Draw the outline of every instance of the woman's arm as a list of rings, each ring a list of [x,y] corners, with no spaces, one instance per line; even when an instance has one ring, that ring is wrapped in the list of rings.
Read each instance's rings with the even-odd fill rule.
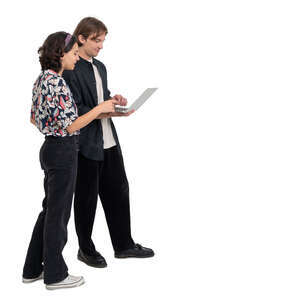
[[[71,134],[76,131],[82,128],[88,124],[96,118],[100,113],[104,113],[115,112],[115,104],[118,104],[118,101],[114,99],[102,102],[95,107],[91,109],[87,112],[78,117],[76,110],[76,106],[70,108],[66,111],[66,102],[70,106],[70,101],[75,99],[70,99],[70,95],[66,94],[65,90],[62,88],[65,86],[65,82],[62,77],[56,83],[46,96],[46,100],[48,105],[49,113],[50,117],[56,121],[58,125],[61,129],[66,131]],[[48,84],[51,85],[52,83]]]
[[[31,118],[30,117],[30,122],[34,125],[36,125],[34,120]]]
[[[88,112],[84,114],[79,117],[70,125],[65,129],[71,134],[75,131],[80,129],[84,127],[90,123],[92,121],[97,118],[98,115],[102,113],[111,113],[115,111],[114,105],[119,103],[116,100],[112,99],[113,100],[108,100],[103,102],[99,104]]]

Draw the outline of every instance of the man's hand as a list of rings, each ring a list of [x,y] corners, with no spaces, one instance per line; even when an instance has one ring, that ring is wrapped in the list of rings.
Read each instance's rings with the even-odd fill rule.
[[[96,119],[100,119],[114,117],[122,117],[131,115],[134,111],[135,110],[132,110],[126,113],[115,112],[107,113],[102,113],[98,115]],[[115,95],[111,98],[114,100],[118,101],[118,103],[116,103],[116,105],[125,106],[127,105],[127,99],[121,95]]]
[[[122,117],[131,115],[135,110],[132,110],[126,113],[115,112],[109,113],[102,113],[97,116],[97,119],[100,119],[114,117],[119,117],[123,116]]]
[[[127,99],[125,98],[121,95],[114,95],[113,98],[114,99],[118,101],[119,102],[118,105],[122,106],[126,106],[127,104]]]

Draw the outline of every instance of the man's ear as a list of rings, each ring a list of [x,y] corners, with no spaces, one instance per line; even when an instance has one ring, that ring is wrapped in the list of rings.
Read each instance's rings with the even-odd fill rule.
[[[78,37],[79,42],[82,44],[84,44],[84,43],[86,40],[83,35],[80,34]]]

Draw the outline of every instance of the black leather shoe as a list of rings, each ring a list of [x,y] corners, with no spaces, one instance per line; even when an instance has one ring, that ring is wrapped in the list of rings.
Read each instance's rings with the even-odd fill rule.
[[[132,248],[126,250],[115,252],[115,258],[143,258],[152,257],[154,256],[154,252],[152,249],[144,247],[143,246],[139,244],[135,244]]]
[[[102,268],[107,267],[107,264],[104,257],[99,253],[98,254],[94,256],[90,256],[83,253],[81,249],[79,249],[78,252],[77,258],[89,266],[97,268]]]

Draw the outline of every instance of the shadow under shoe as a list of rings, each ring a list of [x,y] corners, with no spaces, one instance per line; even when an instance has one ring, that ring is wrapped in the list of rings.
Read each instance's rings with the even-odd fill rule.
[[[126,250],[115,252],[115,258],[145,258],[152,257],[154,256],[154,252],[152,249],[144,247],[143,246],[139,244],[135,244],[132,248]]]
[[[40,280],[44,278],[44,273],[42,270],[42,272],[38,277],[32,278],[26,278],[22,277],[22,282],[25,283],[30,283]]]

